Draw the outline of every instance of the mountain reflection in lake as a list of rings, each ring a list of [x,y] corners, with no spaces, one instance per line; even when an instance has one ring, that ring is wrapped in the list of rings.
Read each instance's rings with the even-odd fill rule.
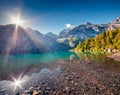
[[[72,52],[51,52],[53,53],[37,54],[27,54],[15,55],[11,55],[7,58],[7,61],[5,61],[6,59],[5,60],[4,56],[0,55],[0,78],[1,80],[10,79],[10,77],[8,76],[14,75],[14,76],[18,75],[19,77],[19,74],[24,73],[28,73],[39,72],[42,68],[46,68],[48,66],[53,62],[59,60],[69,59],[71,55],[75,55],[74,57],[76,58],[76,54]]]
[[[14,55],[10,55],[7,60],[5,64],[5,61],[4,56],[0,55],[0,79],[3,80],[10,79],[11,77],[9,76],[16,76],[16,77],[20,75],[22,73],[24,77],[24,73],[25,75],[26,73],[30,75],[35,72],[36,73],[40,71],[42,69],[47,67],[53,63],[55,62],[53,61],[64,60],[70,60],[68,59],[72,60],[87,61],[94,61],[94,63],[97,63],[100,67],[116,71],[120,71],[120,62],[114,60],[110,58],[108,58],[103,54],[98,54],[82,53],[78,53],[76,54],[72,52],[50,52],[52,53],[38,54],[28,54]]]

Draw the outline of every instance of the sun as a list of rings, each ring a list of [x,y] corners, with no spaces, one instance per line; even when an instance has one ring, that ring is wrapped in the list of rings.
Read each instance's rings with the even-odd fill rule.
[[[13,20],[13,24],[14,22],[18,27],[18,25],[22,25],[22,21],[18,18],[14,18]]]
[[[12,16],[14,15],[10,15],[10,21],[11,19],[10,23],[17,25],[15,26],[21,25],[19,26],[23,26],[23,25],[25,22],[25,20],[23,20],[20,18],[20,14],[15,14],[17,15]]]
[[[18,26],[18,25],[22,25],[23,21],[21,20],[19,16],[15,17],[12,17],[12,22]]]
[[[7,12],[7,18],[6,19],[8,24],[13,24],[17,26],[15,27],[22,26],[22,27],[26,27],[31,24],[29,23],[31,22],[29,18],[22,15],[20,14],[22,14],[21,11],[17,10],[19,11],[11,12]]]

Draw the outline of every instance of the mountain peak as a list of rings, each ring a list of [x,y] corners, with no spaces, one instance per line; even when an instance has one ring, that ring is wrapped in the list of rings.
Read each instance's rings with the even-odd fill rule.
[[[120,24],[120,17],[117,17],[118,18],[110,23],[114,24]]]
[[[93,24],[89,22],[87,22],[83,24],[87,25],[91,25]]]
[[[35,34],[37,32],[32,32],[28,31],[21,26],[19,26],[21,25],[17,26],[17,30],[16,27],[16,25],[14,24],[11,24],[7,25],[1,25],[0,28],[0,53],[4,54],[11,53],[9,54],[14,54],[29,53],[39,53],[37,52],[41,53],[47,51],[44,47],[39,41],[36,37]],[[11,48],[8,48],[9,47]]]
[[[51,38],[57,38],[57,35],[52,33],[53,32],[48,32],[48,33],[44,35]]]
[[[120,15],[119,17],[116,18],[119,19],[120,19]]]

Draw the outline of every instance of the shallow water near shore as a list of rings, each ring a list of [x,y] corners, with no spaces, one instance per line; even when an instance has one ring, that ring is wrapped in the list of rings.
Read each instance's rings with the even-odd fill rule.
[[[12,55],[8,56],[7,58],[1,55],[0,58],[0,91],[6,89],[8,93],[11,92],[12,89],[11,88],[15,86],[12,77],[18,79],[20,75],[21,77],[22,75],[21,80],[25,80],[24,83],[24,89],[31,86],[32,85],[36,85],[39,83],[35,81],[39,81],[37,80],[43,81],[47,76],[47,78],[53,75],[58,75],[62,72],[61,68],[62,70],[61,66],[57,65],[59,63],[64,63],[64,61],[68,63],[81,63],[83,64],[87,62],[88,64],[89,65],[94,67],[94,69],[92,70],[96,69],[96,67],[93,66],[96,64],[97,66],[97,70],[98,69],[103,69],[106,71],[114,72],[119,74],[120,72],[120,62],[113,59],[107,57],[103,54],[92,54],[88,53],[82,54],[81,53],[77,54],[73,52],[50,52],[52,53],[40,54],[30,54]],[[15,91],[20,90],[21,90],[18,86],[18,89]],[[88,65],[85,65],[82,67],[86,66]],[[71,69],[75,69],[77,68],[73,68]],[[8,86],[6,85],[9,84]],[[58,66],[55,66],[56,65]],[[22,83],[21,84],[22,86]]]
[[[101,67],[112,71],[112,70],[114,71],[118,71],[119,73],[120,69],[120,62],[110,58],[106,57],[106,55],[98,53],[93,54],[89,53],[77,53],[77,54],[73,52],[49,52],[51,53],[37,54],[26,54],[14,55],[10,55],[7,57],[6,57],[2,55],[0,55],[0,80],[4,80],[8,79],[7,77],[7,73],[8,75],[12,73],[14,75],[18,74],[22,72],[27,73],[30,71],[30,73],[35,72],[35,70],[36,68],[38,73],[40,70],[45,68],[53,63],[55,63],[55,61],[64,60],[70,60],[75,61],[73,60],[86,61],[92,61],[97,64]]]
[[[51,52],[51,53],[35,54],[26,54],[14,55],[10,55],[7,57],[4,55],[5,56],[1,55],[0,56],[0,73],[5,73],[21,69],[28,68],[30,67],[28,66],[33,66],[37,64],[47,63],[51,63],[53,61],[66,59],[70,59],[70,55],[71,57],[72,55],[76,58],[77,55],[75,53],[71,52]]]

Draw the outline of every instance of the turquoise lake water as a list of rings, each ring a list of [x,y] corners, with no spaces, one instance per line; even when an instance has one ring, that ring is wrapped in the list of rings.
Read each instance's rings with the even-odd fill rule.
[[[10,55],[6,57],[1,55],[0,56],[0,73],[5,73],[20,69],[27,68],[29,68],[29,66],[34,66],[36,64],[47,63],[51,63],[53,61],[68,59],[72,59],[73,57],[76,58],[77,56],[75,53],[71,52],[50,52],[52,53],[37,54],[26,54],[14,55]]]
[[[47,67],[47,65],[49,65],[53,63],[55,62],[53,61],[66,60],[77,60],[75,59],[82,61],[93,61],[93,63],[97,63],[100,67],[105,68],[111,70],[120,71],[120,62],[114,60],[110,58],[108,58],[103,54],[99,54],[98,52],[98,54],[82,53],[77,54],[73,52],[49,52],[51,53],[37,54],[28,54],[12,55],[6,56],[0,55],[0,79],[6,79],[7,76],[12,73],[13,74],[17,75],[18,74],[24,71],[25,73],[28,72],[37,72],[35,71],[39,72],[42,69]]]

